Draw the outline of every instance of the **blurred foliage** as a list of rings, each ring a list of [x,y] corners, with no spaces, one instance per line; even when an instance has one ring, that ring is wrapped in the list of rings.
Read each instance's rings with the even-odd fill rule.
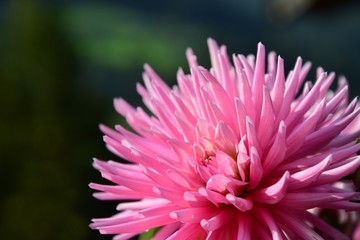
[[[2,28],[5,32],[0,40],[1,54],[0,74],[1,84],[0,92],[1,116],[0,131],[2,135],[1,144],[0,179],[3,185],[0,201],[0,235],[6,239],[83,239],[89,235],[88,224],[91,216],[86,213],[91,192],[86,186],[90,179],[89,173],[91,168],[90,159],[93,154],[87,150],[101,148],[101,141],[94,143],[94,137],[100,137],[96,127],[98,123],[96,116],[102,110],[96,110],[96,105],[87,92],[82,92],[76,81],[76,63],[55,21],[58,11],[44,7],[39,3],[24,0],[11,3],[8,7],[6,22]]]
[[[143,233],[139,236],[139,240],[148,240],[152,238],[160,229],[161,228],[154,228],[152,229],[151,229]]]
[[[360,17],[358,5],[352,1],[347,1],[348,5],[341,5],[341,10],[327,9],[321,12],[318,5],[313,9],[309,6],[302,13],[274,25],[272,20],[277,11],[266,14],[267,4],[263,1],[252,1],[245,5],[243,1],[208,1],[206,5],[200,1],[171,2],[167,1],[108,1],[98,2],[82,0],[75,4],[71,1],[16,0],[0,3],[0,117],[1,148],[0,157],[0,180],[3,184],[0,199],[0,236],[4,239],[100,239],[99,233],[88,228],[91,218],[112,216],[115,212],[116,202],[106,203],[93,199],[92,192],[86,185],[91,181],[104,182],[91,165],[91,157],[96,156],[102,159],[114,158],[105,149],[97,126],[100,121],[110,125],[124,121],[111,108],[112,97],[122,96],[134,105],[140,104],[140,98],[135,95],[135,82],[141,82],[142,63],[149,62],[169,84],[174,84],[178,65],[188,71],[184,53],[187,46],[192,46],[202,65],[209,66],[205,43],[208,36],[228,45],[228,52],[254,53],[258,41],[263,41],[268,49],[278,49],[280,54],[286,59],[294,60],[298,54],[314,61],[314,65],[324,64],[325,69],[345,73],[349,77],[352,95],[359,94],[359,65]],[[359,188],[360,172],[353,176]],[[288,68],[293,63],[288,60]],[[101,239],[111,239],[102,235]]]
[[[68,30],[75,42],[75,49],[78,55],[87,60],[98,64],[129,71],[137,65],[142,65],[150,59],[156,57],[155,68],[161,72],[174,73],[179,62],[186,63],[183,57],[184,49],[179,48],[179,45],[184,45],[181,40],[177,38],[173,38],[176,28],[169,28],[167,23],[151,20],[150,21],[140,15],[139,17],[134,19],[134,15],[138,16],[139,14],[131,9],[111,8],[104,6],[92,6],[84,7],[75,5],[68,9],[63,16],[65,28]],[[191,35],[195,34],[194,29],[188,28],[186,34]]]

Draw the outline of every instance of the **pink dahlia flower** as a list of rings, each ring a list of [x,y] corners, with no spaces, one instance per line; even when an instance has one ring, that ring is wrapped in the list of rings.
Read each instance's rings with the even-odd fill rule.
[[[186,74],[180,69],[177,74],[178,85],[170,89],[147,64],[143,76],[145,87],[137,84],[137,90],[147,108],[151,111],[150,115],[140,107],[134,108],[122,99],[114,99],[115,108],[127,121],[134,131],[129,131],[118,125],[113,129],[100,125],[101,129],[105,135],[104,140],[109,150],[131,163],[126,164],[113,161],[106,162],[95,160],[94,165],[104,177],[115,184],[109,185],[91,183],[90,187],[99,191],[94,196],[102,200],[117,200],[122,202],[117,206],[118,214],[108,218],[94,219],[91,227],[105,234],[117,234],[116,239],[127,239],[153,228],[161,228],[152,239],[321,239],[325,238],[346,239],[345,235],[321,219],[312,209],[343,209],[347,211],[360,211],[359,193],[354,190],[353,182],[342,180],[360,166],[360,157],[356,154],[360,149],[360,144],[355,144],[356,137],[360,135],[359,103],[356,98],[348,104],[348,86],[345,78],[340,76],[337,89],[333,92],[329,88],[335,78],[335,73],[328,74],[319,67],[316,82],[305,81],[310,65],[298,58],[293,70],[285,77],[283,59],[273,52],[269,53],[265,71],[265,47],[259,42],[256,56],[233,55],[231,63],[224,46],[218,47],[214,40],[208,39],[212,69],[207,70],[199,65],[191,49],[186,52],[191,74]]]

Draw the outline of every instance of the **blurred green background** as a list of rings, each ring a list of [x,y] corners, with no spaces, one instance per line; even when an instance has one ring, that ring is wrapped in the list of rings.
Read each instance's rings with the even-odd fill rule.
[[[206,44],[207,37],[213,37],[221,44],[226,44],[230,53],[255,53],[258,41],[263,42],[268,51],[275,50],[284,58],[287,69],[292,67],[298,55],[313,62],[313,69],[320,65],[326,70],[346,75],[350,83],[351,97],[360,94],[360,6],[358,1],[344,0],[319,1],[313,0],[294,1],[278,0],[241,1],[237,0],[219,1],[160,1],[132,0],[107,1],[16,0],[0,2],[0,132],[1,136],[0,179],[2,186],[0,193],[0,239],[111,239],[87,228],[92,217],[106,217],[115,213],[116,203],[98,201],[92,198],[92,192],[87,185],[90,181],[103,182],[91,165],[91,158],[110,159],[114,157],[105,149],[98,126],[101,122],[110,125],[123,121],[112,108],[112,98],[121,96],[134,105],[141,104],[135,90],[135,82],[141,82],[142,65],[147,62],[171,85],[175,83],[176,70],[180,66],[187,70],[185,50],[189,45],[193,48],[201,64],[209,68],[209,62]],[[308,78],[314,79],[314,69]]]

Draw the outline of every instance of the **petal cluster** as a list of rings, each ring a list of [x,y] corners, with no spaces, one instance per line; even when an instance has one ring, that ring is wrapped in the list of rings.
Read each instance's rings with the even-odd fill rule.
[[[177,85],[170,89],[147,64],[143,75],[144,85],[138,84],[137,90],[150,114],[140,107],[135,108],[120,98],[114,100],[115,110],[125,118],[134,131],[130,131],[119,125],[113,129],[101,125],[105,143],[110,151],[131,163],[94,160],[94,166],[101,172],[102,177],[114,183],[110,185],[91,183],[90,188],[100,191],[94,194],[98,199],[121,201],[117,207],[118,214],[108,218],[94,219],[91,226],[104,234],[116,234],[115,239],[128,239],[149,229],[161,227],[153,239],[323,239],[327,237],[346,239],[345,235],[328,224],[315,213],[314,208],[360,211],[359,193],[354,190],[353,182],[342,180],[360,166],[360,157],[356,154],[360,149],[360,144],[355,144],[355,140],[360,134],[359,100],[348,101],[348,86],[344,77],[340,77],[335,92],[329,89],[335,79],[335,73],[328,74],[321,68],[317,68],[316,81],[312,82],[306,79],[311,66],[309,62],[303,63],[302,59],[298,58],[293,69],[285,75],[283,58],[270,51],[266,58],[265,47],[259,42],[256,56],[233,55],[230,60],[225,46],[219,47],[214,40],[208,39],[212,67],[208,70],[198,65],[197,59],[190,48],[186,52],[191,74],[185,74],[181,68],[177,74]]]

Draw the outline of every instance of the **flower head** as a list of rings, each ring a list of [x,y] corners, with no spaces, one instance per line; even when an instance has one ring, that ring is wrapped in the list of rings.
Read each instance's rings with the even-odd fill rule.
[[[355,192],[352,182],[342,180],[360,166],[360,157],[355,154],[360,150],[360,144],[355,144],[356,137],[360,135],[360,107],[356,98],[348,104],[348,86],[344,77],[339,77],[337,90],[328,90],[335,78],[335,73],[328,74],[319,67],[316,82],[305,81],[311,65],[298,58],[292,71],[285,77],[283,59],[272,51],[268,54],[267,71],[265,67],[265,47],[259,42],[256,56],[232,55],[232,64],[224,46],[219,47],[214,40],[208,39],[212,68],[208,70],[198,65],[197,60],[190,48],[186,52],[191,74],[186,74],[180,69],[177,74],[178,87],[169,88],[147,64],[143,76],[145,86],[137,84],[137,91],[152,114],[148,114],[140,107],[134,108],[122,99],[115,99],[114,103],[116,111],[124,116],[135,133],[117,125],[114,130],[103,125],[99,126],[105,135],[104,140],[109,150],[131,163],[126,164],[113,161],[94,161],[94,165],[104,177],[115,184],[109,185],[91,183],[90,187],[101,192],[94,195],[101,200],[116,200],[123,201],[117,206],[118,214],[108,218],[93,220],[92,227],[105,234],[118,234],[115,239],[128,239],[149,229],[161,227],[153,239],[320,239],[324,236],[331,236],[337,239],[347,238],[344,234],[332,227],[311,210],[315,208],[360,211],[359,193]]]

